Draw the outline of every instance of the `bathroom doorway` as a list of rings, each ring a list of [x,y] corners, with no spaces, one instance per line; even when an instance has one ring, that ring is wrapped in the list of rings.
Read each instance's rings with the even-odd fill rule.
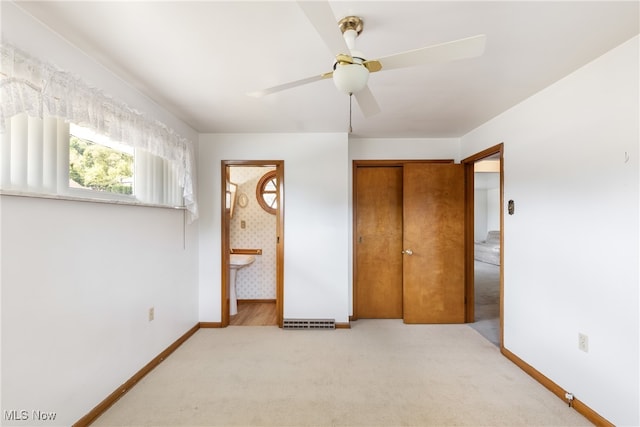
[[[503,143],[464,159],[467,190],[466,200],[467,208],[467,253],[466,258],[467,300],[473,303],[467,305],[467,322],[484,337],[498,347],[502,346],[503,328],[503,202]]]
[[[284,161],[222,161],[223,180],[222,249],[222,275],[221,298],[222,326],[282,326],[283,310],[282,298],[283,292],[283,190]]]

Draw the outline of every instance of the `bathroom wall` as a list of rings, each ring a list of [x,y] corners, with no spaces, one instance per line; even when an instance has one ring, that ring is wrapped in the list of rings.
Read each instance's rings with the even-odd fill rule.
[[[248,202],[246,207],[239,206],[236,199],[233,216],[230,222],[230,248],[257,249],[262,249],[262,255],[257,255],[254,263],[244,268],[238,273],[236,281],[236,290],[238,299],[276,299],[276,247],[275,243],[276,231],[276,216],[267,212],[261,208],[256,199],[256,187],[261,177],[266,173],[276,168],[270,167],[259,167],[235,166],[230,168],[230,181],[238,185],[236,198],[243,193],[247,195]],[[241,228],[243,220],[246,228]]]

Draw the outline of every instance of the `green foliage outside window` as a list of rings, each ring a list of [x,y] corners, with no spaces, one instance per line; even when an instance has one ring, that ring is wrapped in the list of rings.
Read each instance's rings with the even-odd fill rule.
[[[79,187],[100,191],[129,195],[133,193],[133,156],[115,149],[78,138],[72,135],[70,139],[69,174],[70,181],[75,182]]]

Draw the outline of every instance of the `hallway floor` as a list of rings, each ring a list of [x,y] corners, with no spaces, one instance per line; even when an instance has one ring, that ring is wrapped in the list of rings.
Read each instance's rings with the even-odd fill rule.
[[[478,261],[475,261],[474,269],[475,273],[474,279],[475,285],[475,323],[468,324],[480,333],[484,337],[495,345],[500,346],[500,328],[499,324],[500,320],[500,266]]]

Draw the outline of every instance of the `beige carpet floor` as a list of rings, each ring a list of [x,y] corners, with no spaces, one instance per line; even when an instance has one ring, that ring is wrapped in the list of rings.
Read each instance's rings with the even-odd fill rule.
[[[97,420],[95,426],[556,426],[591,425],[588,421],[552,394],[500,354],[498,348],[467,325],[404,325],[401,320],[358,320],[347,330],[282,330],[276,327],[239,326],[222,329],[201,329]]]

